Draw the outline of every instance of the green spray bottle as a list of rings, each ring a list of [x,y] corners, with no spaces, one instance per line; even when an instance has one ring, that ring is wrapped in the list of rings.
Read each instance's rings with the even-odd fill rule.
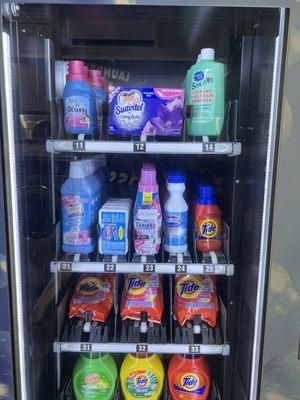
[[[191,107],[191,115],[186,120],[185,130],[187,135],[198,136],[219,136],[221,132],[224,120],[224,64],[214,61],[214,49],[209,48],[201,49],[201,53],[198,57],[197,63],[192,66],[187,73],[186,86],[186,105]]]
[[[112,400],[114,396],[117,377],[117,368],[114,360],[110,354],[88,353],[83,353],[77,360],[73,370],[72,379],[73,389],[76,400]]]

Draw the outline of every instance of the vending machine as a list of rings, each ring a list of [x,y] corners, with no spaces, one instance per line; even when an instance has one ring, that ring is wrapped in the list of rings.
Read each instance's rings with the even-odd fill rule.
[[[76,1],[18,2],[1,4],[0,49],[2,131],[1,138],[3,230],[6,244],[7,282],[3,307],[7,309],[7,376],[4,387],[4,397],[26,400],[55,399],[179,399],[240,400],[271,399],[262,386],[264,343],[272,333],[266,329],[269,277],[272,272],[271,250],[274,207],[277,181],[281,122],[291,7],[278,4],[230,4],[202,1],[104,1]]]

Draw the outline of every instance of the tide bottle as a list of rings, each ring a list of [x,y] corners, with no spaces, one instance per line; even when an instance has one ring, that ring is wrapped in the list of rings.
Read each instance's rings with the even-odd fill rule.
[[[203,185],[200,186],[194,214],[194,218],[196,237],[196,245],[198,250],[203,252],[218,251],[222,249],[222,226],[221,211],[217,203],[213,185]]]
[[[147,164],[142,167],[140,180],[138,186],[138,190],[134,208],[134,213],[133,217],[134,225],[134,246],[136,254],[145,255],[156,255],[159,251],[161,242],[162,216],[157,182],[156,177],[156,170],[152,164]]]
[[[214,61],[215,53],[214,49],[208,48],[203,48],[198,58],[197,63],[192,66],[188,72],[186,86],[186,105],[192,107],[191,115],[187,118],[186,125],[186,134],[194,136],[218,136],[221,132],[224,120],[224,64]]]
[[[164,208],[164,248],[167,252],[176,254],[187,252],[187,242],[188,220],[188,205],[183,195],[185,191],[185,176],[183,172],[177,171],[168,174],[167,183],[168,196]]]
[[[168,368],[168,385],[172,400],[207,400],[210,391],[211,381],[210,369],[205,357],[198,355],[184,355],[176,354],[171,359]]]
[[[104,84],[101,78],[101,72],[98,70],[89,70],[89,84],[94,94],[94,100],[95,122],[95,130],[98,135],[102,135],[103,131],[103,119],[107,97],[106,93],[104,89]]]
[[[88,353],[83,353],[78,359],[74,367],[72,375],[72,384],[76,400],[89,400],[93,399],[102,400],[111,400],[114,398],[117,376],[117,368],[114,360],[110,354]]]
[[[70,61],[69,66],[69,72],[67,76],[67,81],[64,90],[64,124],[66,132],[72,135],[75,134],[79,134],[92,135],[94,131],[94,119],[93,98],[91,90],[85,78],[85,64],[81,61]]]
[[[164,370],[162,362],[160,358],[157,354],[148,355],[136,354],[127,354],[122,364],[120,372],[120,377],[122,392],[125,400],[145,399],[154,400],[159,400],[161,397],[164,381]]]
[[[89,180],[85,177],[85,168],[82,161],[72,161],[70,164],[69,178],[64,183],[61,188],[62,223],[62,248],[64,252],[71,253],[79,253],[86,254],[90,253],[94,250],[95,244],[94,230],[93,211],[94,191],[91,187]]]

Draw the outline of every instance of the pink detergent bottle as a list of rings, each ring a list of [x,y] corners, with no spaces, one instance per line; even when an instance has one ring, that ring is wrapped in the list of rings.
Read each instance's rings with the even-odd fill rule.
[[[151,164],[144,164],[141,173],[134,210],[134,245],[136,253],[140,255],[156,255],[159,251],[161,242],[162,220],[162,216],[158,190],[158,186],[156,178],[156,172],[155,167]]]

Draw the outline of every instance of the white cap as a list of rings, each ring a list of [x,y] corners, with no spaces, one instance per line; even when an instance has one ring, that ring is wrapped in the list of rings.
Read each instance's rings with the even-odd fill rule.
[[[211,48],[203,48],[200,55],[202,60],[214,60],[215,56],[215,50]]]
[[[85,172],[85,176],[89,176],[89,175],[93,174],[94,170],[94,167],[92,159],[85,159],[83,160],[82,160],[84,172]]]
[[[197,63],[200,63],[201,59],[201,54],[199,54],[197,58]]]
[[[70,162],[69,177],[72,178],[77,179],[81,179],[85,177],[85,172],[83,166],[82,161],[72,161]]]

